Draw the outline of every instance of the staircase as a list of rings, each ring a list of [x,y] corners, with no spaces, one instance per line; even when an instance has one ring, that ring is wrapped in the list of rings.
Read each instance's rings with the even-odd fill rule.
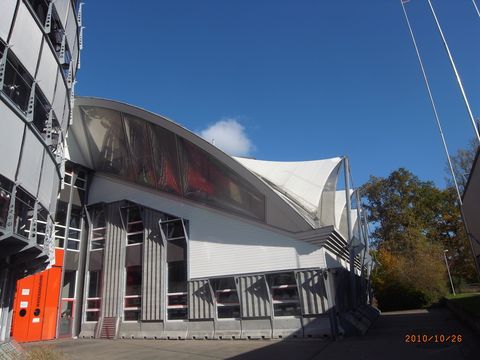
[[[102,339],[113,339],[116,337],[117,321],[117,317],[104,317],[101,326],[100,333],[98,337]]]

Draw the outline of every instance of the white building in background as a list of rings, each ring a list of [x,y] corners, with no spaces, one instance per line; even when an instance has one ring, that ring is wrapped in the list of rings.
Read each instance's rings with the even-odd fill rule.
[[[83,250],[86,254],[83,294],[77,294],[77,300],[82,303],[84,313],[78,314],[79,334],[84,337],[245,338],[296,336],[324,336],[332,333],[330,310],[335,307],[337,312],[346,312],[350,307],[348,219],[355,234],[357,304],[366,303],[366,287],[360,276],[366,277],[365,236],[363,223],[357,220],[357,208],[347,217],[346,190],[337,190],[338,178],[344,158],[299,162],[273,162],[231,157],[208,142],[170,120],[138,108],[114,101],[91,98],[76,98],[74,120],[68,136],[69,161],[88,172],[85,200],[87,222]]]

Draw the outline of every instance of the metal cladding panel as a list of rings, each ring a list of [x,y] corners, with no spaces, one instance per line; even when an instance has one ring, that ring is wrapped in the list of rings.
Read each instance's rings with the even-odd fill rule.
[[[107,228],[104,251],[105,255],[103,271],[104,273],[104,300],[102,303],[102,312],[104,317],[114,317],[119,315],[119,305],[123,299],[121,296],[121,289],[123,289],[123,283],[124,261],[122,252],[126,239],[126,234],[121,220],[120,213],[121,201],[106,205],[106,218]]]
[[[42,159],[44,155],[44,147],[38,138],[31,131],[27,129],[25,136],[18,175],[18,180],[23,187],[31,194],[35,196],[37,195],[38,186],[42,164]]]
[[[67,22],[65,28],[68,45],[71,52],[73,52],[74,47],[76,43],[77,31],[77,17],[70,2],[68,9],[68,11]]]
[[[262,275],[253,275],[249,276],[242,276],[236,278],[240,301],[241,313],[242,318],[265,317],[271,316],[271,308],[270,301],[264,276]]]
[[[55,8],[63,27],[65,28],[68,8],[71,2],[70,0],[55,0],[54,3]]]
[[[78,67],[79,55],[79,48],[78,39],[76,39],[75,43],[72,48],[72,56],[73,65],[72,67],[73,71],[73,75],[75,78]]]
[[[50,47],[45,43],[42,49],[42,54],[41,54],[37,77],[38,84],[46,97],[49,103],[52,104],[57,76],[58,72],[58,65],[54,55],[52,52]]]
[[[65,100],[67,97],[67,90],[61,74],[60,75],[60,70],[57,70],[58,76],[58,83],[55,92],[55,94],[52,105],[55,115],[59,123],[62,124],[62,128],[65,132],[66,128],[66,123],[64,126],[63,121],[64,110],[65,106]]]
[[[2,128],[0,132],[0,154],[8,154],[8,156],[3,156],[2,160],[0,163],[0,173],[12,181],[14,181],[19,158],[25,124],[0,100],[0,117],[2,125]]]
[[[2,0],[0,3],[0,13],[2,17],[2,21],[0,21],[0,38],[6,42],[7,42],[7,38],[9,33],[15,10],[17,0]]]
[[[34,77],[42,39],[43,33],[39,27],[24,3],[20,2],[11,38],[10,43],[15,54],[31,75]]]
[[[57,176],[54,176],[53,178],[53,182],[51,195],[50,204],[49,210],[52,215],[55,212],[56,208],[57,200],[59,193],[59,187],[61,179]]]
[[[142,212],[142,217],[144,228],[144,233],[142,277],[142,310],[141,319],[147,321],[160,320],[164,318],[163,310],[164,288],[164,282],[162,278],[164,273],[165,253],[163,250],[163,243],[160,231],[159,224],[161,217],[159,213],[145,207]]]
[[[194,281],[190,281],[188,285],[189,307],[189,319],[199,320],[202,319],[214,319],[214,305],[212,299],[212,294],[208,280],[196,280]]]
[[[300,297],[301,307],[303,315],[315,315],[324,313],[328,309],[328,305],[326,292],[324,278],[321,270],[309,270],[305,271],[301,271],[297,272],[297,283]]]
[[[50,209],[50,202],[52,199],[52,192],[57,192],[59,187],[55,188],[53,187],[55,184],[54,179],[57,178],[58,180],[58,174],[56,170],[56,165],[50,156],[49,157],[46,153],[43,160],[43,163],[41,176],[38,198],[40,202],[46,209]]]

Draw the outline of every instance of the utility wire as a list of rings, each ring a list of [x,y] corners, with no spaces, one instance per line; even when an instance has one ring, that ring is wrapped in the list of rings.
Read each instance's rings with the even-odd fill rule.
[[[456,77],[457,82],[462,94],[472,125],[474,129],[475,136],[480,146],[480,134],[475,120],[467,97],[459,74],[454,61],[447,42],[440,24],[436,15],[436,13],[431,2],[431,0],[427,0],[438,30],[443,42],[446,51],[450,61],[451,65]]]
[[[462,199],[459,188],[454,169],[452,164],[450,155],[437,109],[433,96],[427,75],[425,69],[416,40],[405,6],[404,0],[400,0],[405,18],[408,26],[412,41],[414,46],[421,70],[425,84],[430,100],[435,117],[437,126],[440,134],[448,162],[450,171],[453,179],[459,201],[461,207],[462,203]]]
[[[480,17],[480,12],[478,7],[475,1],[476,0],[472,0],[472,2],[474,6],[478,16]]]

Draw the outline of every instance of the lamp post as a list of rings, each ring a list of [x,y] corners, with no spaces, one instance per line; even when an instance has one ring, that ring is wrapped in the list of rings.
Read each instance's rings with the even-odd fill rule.
[[[450,271],[446,255],[446,252],[448,252],[448,250],[444,250],[443,253],[446,266],[450,282],[452,290],[452,292],[454,296],[456,295],[452,279],[450,272]]]

